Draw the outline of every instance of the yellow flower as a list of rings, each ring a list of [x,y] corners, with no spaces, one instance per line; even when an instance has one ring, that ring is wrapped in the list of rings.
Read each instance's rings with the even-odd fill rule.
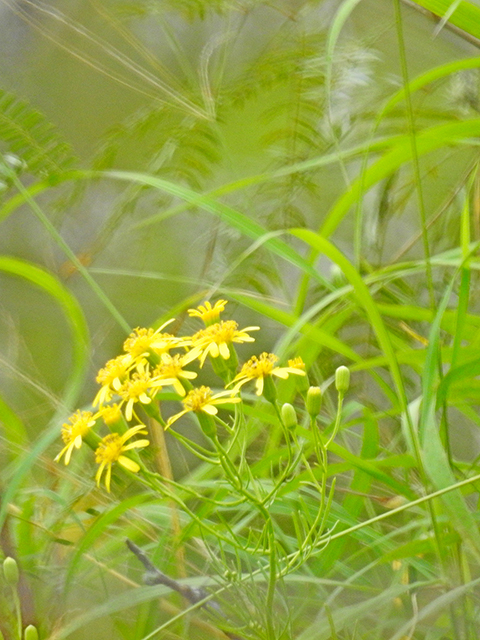
[[[208,326],[219,321],[220,313],[224,311],[225,307],[228,302],[225,300],[218,300],[213,307],[209,301],[204,301],[204,306],[200,305],[195,309],[188,309],[188,313],[190,317],[198,317],[204,322],[205,326]]]
[[[107,362],[104,368],[100,369],[96,378],[96,381],[101,384],[101,388],[95,397],[93,402],[93,406],[101,405],[110,401],[115,392],[117,392],[127,377],[134,364],[132,358],[128,353],[117,357]]]
[[[132,359],[138,360],[147,355],[152,351],[158,354],[167,352],[172,348],[179,345],[183,340],[170,334],[160,332],[164,327],[174,321],[172,318],[156,330],[149,328],[136,328],[124,342],[124,351],[131,355]]]
[[[80,449],[84,437],[95,424],[96,420],[92,413],[88,411],[81,411],[79,410],[69,417],[70,424],[66,423],[62,424],[62,438],[66,446],[61,451],[55,458],[55,461],[59,461],[61,457],[65,454],[64,463],[68,466],[74,448]]]
[[[99,411],[97,415],[102,418],[107,426],[111,426],[115,424],[120,421],[122,417],[121,406],[116,403],[110,405],[106,405],[102,407]]]
[[[301,368],[297,361],[296,366],[280,367],[276,367],[275,364],[278,360],[277,356],[271,353],[263,352],[258,358],[254,356],[243,365],[241,371],[235,377],[230,384],[236,383],[232,390],[232,393],[237,393],[243,384],[251,380],[256,380],[256,395],[261,395],[264,387],[264,380],[266,376],[274,375],[283,379],[288,378],[289,373],[305,376],[305,371]]]
[[[98,487],[100,484],[101,478],[106,467],[105,486],[110,493],[112,463],[117,462],[128,470],[135,473],[139,471],[140,467],[137,463],[122,454],[126,451],[138,448],[143,448],[149,445],[149,441],[145,439],[141,439],[127,444],[124,443],[138,433],[146,434],[145,425],[138,425],[128,429],[124,434],[110,433],[102,439],[95,453],[95,461],[100,465],[95,477]]]
[[[230,352],[229,345],[236,343],[254,342],[254,338],[248,335],[247,331],[257,330],[260,328],[256,326],[247,327],[242,330],[238,330],[238,324],[234,321],[223,321],[213,324],[198,332],[191,339],[192,350],[187,354],[189,359],[199,358],[202,367],[208,355],[214,358],[220,356],[226,360],[230,358]]]
[[[134,404],[138,402],[142,404],[149,404],[152,400],[153,395],[163,386],[172,385],[178,382],[174,379],[158,379],[153,377],[147,369],[133,374],[131,378],[126,380],[122,386],[117,390],[122,399],[122,405],[126,402],[125,412],[125,416],[128,422],[132,419]]]
[[[167,422],[167,428],[171,426],[174,422],[187,413],[191,411],[198,413],[203,412],[214,417],[218,412],[217,405],[241,402],[241,398],[232,397],[233,391],[223,391],[213,395],[211,388],[205,386],[201,386],[190,391],[182,401],[184,408],[182,411],[169,418]],[[227,395],[231,397],[223,397]]]
[[[172,384],[177,394],[184,396],[186,391],[179,378],[183,378],[186,380],[191,380],[197,377],[197,373],[182,369],[190,360],[185,357],[178,354],[172,356],[169,354],[162,354],[161,359],[161,363],[157,366],[153,372],[154,377],[160,381],[163,379],[172,379],[173,383]]]
[[[306,371],[306,366],[302,358],[300,357],[296,357],[288,360],[288,366],[294,368]]]

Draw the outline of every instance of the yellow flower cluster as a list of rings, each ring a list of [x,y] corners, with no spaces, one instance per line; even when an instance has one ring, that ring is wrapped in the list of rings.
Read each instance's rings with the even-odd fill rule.
[[[62,438],[65,445],[55,459],[69,464],[73,450],[81,447],[83,440],[95,450],[95,459],[99,466],[96,476],[98,486],[105,471],[105,486],[110,492],[112,465],[116,462],[131,472],[138,472],[141,466],[123,453],[149,445],[148,439],[130,440],[138,434],[147,434],[147,429],[137,414],[140,408],[152,415],[159,415],[156,407],[150,409],[158,394],[164,387],[169,387],[182,398],[183,410],[170,418],[164,426],[169,427],[187,412],[194,412],[200,417],[205,414],[212,418],[218,413],[217,405],[237,403],[241,401],[237,395],[243,385],[254,379],[258,396],[264,391],[264,381],[272,376],[287,378],[290,373],[305,376],[305,366],[299,358],[289,362],[289,367],[275,367],[278,358],[273,354],[263,353],[258,357],[254,356],[234,375],[237,360],[234,345],[255,341],[248,333],[260,328],[253,325],[239,330],[237,322],[220,320],[220,315],[228,302],[220,299],[213,306],[208,301],[196,308],[188,310],[190,316],[202,319],[206,327],[192,336],[178,337],[162,330],[175,320],[170,320],[157,329],[136,328],[123,343],[124,353],[109,361],[99,371],[96,379],[100,386],[92,404],[98,411],[94,414],[90,411],[76,411],[62,427]],[[216,394],[207,386],[193,388],[191,382],[199,374],[184,368],[196,360],[202,368],[208,356],[214,364],[220,361],[228,362],[226,388]],[[101,438],[95,434],[94,428],[101,420],[109,428],[109,434]],[[133,419],[138,423],[134,426],[128,426]],[[180,352],[169,353],[174,349]]]

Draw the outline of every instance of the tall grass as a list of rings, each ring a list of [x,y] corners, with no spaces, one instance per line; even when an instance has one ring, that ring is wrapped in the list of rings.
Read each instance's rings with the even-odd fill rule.
[[[24,627],[35,625],[41,639],[86,638],[216,638],[326,640],[475,640],[480,634],[479,430],[480,319],[477,298],[479,260],[478,133],[477,56],[466,57],[413,73],[406,14],[398,0],[387,4],[397,76],[391,83],[391,69],[379,68],[375,43],[344,35],[367,11],[359,0],[340,2],[327,21],[321,3],[299,3],[294,9],[263,2],[239,9],[220,1],[168,3],[157,17],[177,72],[153,57],[129,27],[133,14],[149,15],[150,3],[123,4],[121,15],[107,3],[92,4],[107,26],[132,47],[142,66],[82,24],[45,5],[6,4],[23,19],[90,64],[86,42],[98,45],[97,69],[154,99],[106,133],[89,162],[76,160],[61,134],[37,111],[11,93],[0,93],[1,183],[0,220],[13,241],[19,228],[26,235],[0,258],[5,297],[0,411],[2,446],[0,519],[2,555],[18,560],[19,582],[2,581],[0,631],[7,640],[22,637]],[[298,356],[305,362],[309,383],[295,371],[283,380],[270,376],[263,396],[246,384],[239,392],[243,402],[222,408],[215,430],[202,413],[189,412],[165,429],[167,418],[181,409],[181,398],[165,387],[158,397],[163,415],[147,404],[137,411],[151,444],[130,453],[137,469],[114,464],[110,490],[94,480],[97,465],[88,444],[73,452],[70,464],[53,461],[62,448],[61,429],[75,409],[92,410],[97,370],[122,351],[121,345],[135,326],[157,327],[174,317],[166,332],[191,337],[200,327],[186,310],[219,298],[230,301],[221,317],[260,327],[254,343],[237,346],[240,364],[265,350],[277,354],[281,368]],[[233,386],[232,359],[214,358],[190,367],[216,392]],[[192,59],[171,15],[203,25],[208,34],[197,61]],[[273,24],[260,51],[238,63],[233,55],[249,45],[248,28],[266,12]],[[463,1],[446,20],[476,40],[474,4]],[[92,193],[109,201],[108,215],[89,220]],[[257,152],[251,171],[243,172],[241,146],[249,143]],[[307,386],[322,389],[321,413],[310,411]],[[78,36],[83,53],[61,39],[59,22]],[[350,370],[350,385],[341,386],[345,366]],[[234,143],[238,121],[245,137]],[[434,3],[416,3],[444,15]],[[453,100],[445,89],[448,82],[457,89]]]

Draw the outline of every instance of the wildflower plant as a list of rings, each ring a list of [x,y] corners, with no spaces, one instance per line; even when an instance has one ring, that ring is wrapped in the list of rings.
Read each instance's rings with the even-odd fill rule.
[[[0,638],[16,640],[42,638],[158,638],[203,640],[224,636],[195,624],[232,602],[224,633],[238,640],[391,640],[395,638],[476,640],[480,626],[479,414],[480,333],[478,200],[480,111],[478,46],[480,11],[476,0],[400,2],[239,2],[187,0],[180,2],[94,2],[79,13],[76,3],[3,2],[0,26],[13,44],[18,27],[29,48],[9,47],[4,63],[35,64],[41,39],[74,55],[67,69],[88,83],[88,90],[73,95],[61,129],[7,87],[0,88],[0,183],[2,234],[2,390],[0,394],[0,552],[18,560],[19,583],[9,573],[0,580]],[[132,330],[125,318],[135,304],[150,305],[154,281],[166,283],[162,295],[191,286],[235,289],[237,299],[277,323],[281,348],[256,348],[259,332],[233,316],[226,300],[207,301],[190,311],[191,332],[170,323]],[[99,371],[93,401],[69,417],[63,414],[77,399],[91,352],[86,317],[123,328],[125,343]],[[91,97],[94,86],[101,94],[95,126],[78,129],[73,119],[85,113],[75,96]],[[113,122],[108,90],[112,81],[121,83],[126,119]],[[167,572],[158,587],[133,588],[142,564],[152,579],[151,565]],[[177,593],[188,600],[158,601],[173,582],[177,578]],[[50,105],[53,85],[30,73]],[[439,15],[440,24],[413,15],[423,7]],[[43,455],[57,434],[56,463]],[[83,152],[77,159],[68,139],[73,130]],[[357,393],[348,390],[350,373],[338,364],[350,363]],[[59,581],[75,586],[67,602]],[[26,299],[30,285],[42,294]],[[127,102],[132,89],[142,100]]]
[[[252,556],[258,573],[265,573],[267,602],[265,627],[272,638],[275,630],[274,602],[277,582],[303,564],[326,540],[326,525],[334,482],[327,491],[328,449],[340,426],[341,403],[348,386],[346,368],[341,371],[342,384],[336,383],[340,401],[334,430],[328,439],[321,432],[317,421],[320,410],[321,389],[310,387],[305,365],[300,357],[294,357],[283,367],[276,354],[264,352],[250,357],[242,366],[238,365],[237,344],[254,342],[251,332],[260,330],[256,325],[240,329],[236,321],[219,319],[228,301],[220,300],[213,305],[209,302],[188,311],[191,317],[203,321],[205,327],[190,336],[177,337],[162,331],[173,319],[158,329],[136,328],[124,342],[124,352],[106,363],[96,376],[100,388],[93,401],[91,411],[76,411],[62,427],[63,448],[55,458],[67,466],[83,443],[92,449],[97,468],[95,476],[98,487],[102,482],[109,493],[115,488],[113,479],[122,471],[155,493],[172,501],[196,526],[209,545],[221,546],[234,556]],[[204,464],[211,465],[218,475],[218,492],[175,482],[173,478],[152,469],[145,454],[155,434],[166,429]],[[260,407],[268,410],[269,419],[277,422],[283,435],[275,465],[266,474],[254,459],[255,439],[250,437],[246,415]],[[310,521],[300,521],[294,514],[290,527],[296,530],[296,541],[285,545],[286,528],[275,517],[278,500],[289,493],[289,487],[297,486],[300,479],[316,496],[317,505]],[[246,508],[255,515],[255,524],[237,528],[226,525],[223,513],[237,511],[239,518]],[[279,397],[276,381],[291,377],[296,381],[295,394],[306,399],[295,407],[296,398],[289,396],[288,402]],[[190,504],[191,498],[214,506],[219,516],[216,522],[200,518]],[[193,418],[204,438],[202,442],[175,429],[186,417]],[[214,388],[201,382],[207,360],[218,377],[218,386]],[[255,394],[243,396],[253,381]],[[173,411],[178,402],[182,407],[180,411]]]

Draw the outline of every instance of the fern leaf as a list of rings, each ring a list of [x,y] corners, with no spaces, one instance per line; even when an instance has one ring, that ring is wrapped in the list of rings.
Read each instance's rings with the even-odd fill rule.
[[[0,140],[3,150],[14,154],[27,164],[28,173],[42,177],[58,173],[70,168],[76,161],[70,145],[64,140],[54,126],[47,119],[44,115],[13,94],[0,89]]]

